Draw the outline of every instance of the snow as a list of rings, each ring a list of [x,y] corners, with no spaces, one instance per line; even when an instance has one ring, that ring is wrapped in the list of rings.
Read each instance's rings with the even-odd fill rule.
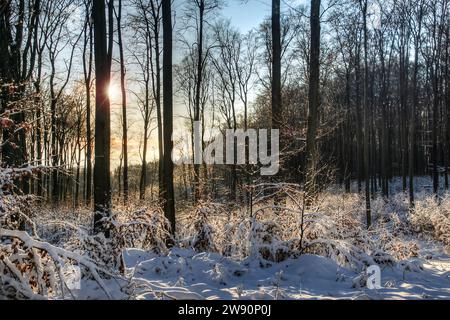
[[[0,228],[0,238],[8,238],[12,240],[20,240],[23,244],[23,248],[32,248],[35,270],[39,273],[36,277],[38,282],[44,281],[43,268],[41,257],[36,250],[44,251],[53,260],[57,270],[60,281],[65,282],[61,273],[61,266],[65,265],[67,259],[73,261],[77,264],[86,268],[95,281],[103,291],[107,298],[112,298],[104,283],[104,279],[100,276],[100,272],[109,275],[107,271],[99,269],[93,261],[88,258],[72,252],[54,246],[48,243],[39,241],[32,238],[25,232],[4,229]],[[26,285],[30,280],[27,275],[23,275],[13,261],[16,259],[22,261],[18,254],[12,254],[11,259],[7,257],[2,257],[2,262],[5,262],[6,266],[13,272],[13,277],[6,279],[15,286],[19,286],[28,289]],[[30,298],[39,298],[30,289],[27,296]],[[63,284],[61,289],[63,299],[67,284]],[[1,272],[6,274],[6,270],[2,271],[4,267],[0,266]],[[45,286],[41,282],[37,285]],[[56,280],[56,275],[51,276]],[[57,288],[52,286],[54,291]],[[46,271],[50,271],[47,267]]]
[[[355,288],[354,281],[360,274],[340,266],[330,259],[314,255],[303,255],[297,259],[290,259],[280,263],[273,263],[270,267],[261,268],[256,260],[235,261],[214,253],[199,253],[186,249],[174,249],[166,256],[159,256],[135,249],[125,250],[124,258],[127,269],[138,289],[135,293],[135,299],[154,299],[158,298],[175,299],[242,299],[246,300],[303,299],[450,299],[450,257],[443,257],[428,261],[416,259],[401,263],[393,267],[387,267],[382,270],[382,290],[370,290],[366,288]],[[410,267],[423,264],[423,269]]]
[[[165,245],[168,235],[167,222],[158,208],[150,207],[115,208],[109,221],[113,230],[111,240],[90,233],[92,215],[89,209],[40,208],[36,209],[28,202],[11,194],[0,197],[0,296],[37,299],[139,299],[187,299],[192,300],[243,299],[247,300],[308,299],[450,299],[450,193],[443,193],[437,198],[427,189],[429,179],[417,179],[416,210],[412,214],[409,210],[408,196],[398,188],[401,183],[393,183],[391,190],[396,190],[388,200],[378,197],[372,202],[373,214],[373,227],[367,231],[365,219],[364,198],[357,194],[343,194],[341,189],[333,187],[321,194],[317,208],[305,211],[302,207],[302,190],[293,184],[281,186],[288,200],[276,207],[264,192],[254,202],[253,215],[244,207],[235,207],[205,202],[194,208],[189,207],[178,213],[177,237],[173,239],[174,247],[169,248]],[[68,283],[61,270],[67,265],[82,268],[81,289],[65,289]],[[367,289],[367,268],[376,264],[381,268],[381,288],[376,290]],[[28,232],[17,232],[14,224],[9,224],[8,216],[16,212],[27,218]],[[46,282],[43,270],[50,276],[50,284]]]

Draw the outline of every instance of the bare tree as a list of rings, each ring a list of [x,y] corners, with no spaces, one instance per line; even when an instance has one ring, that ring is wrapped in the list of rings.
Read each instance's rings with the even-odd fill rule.
[[[62,150],[58,150],[58,136],[63,137],[57,133],[61,126],[58,122],[57,113],[58,104],[69,82],[73,64],[75,49],[84,31],[74,37],[70,32],[68,24],[71,13],[70,8],[73,4],[73,0],[58,0],[50,3],[47,9],[53,13],[48,21],[49,35],[46,44],[51,68],[49,84],[50,88],[51,142],[52,164],[53,168],[52,175],[52,201],[55,206],[59,202],[58,167],[61,163],[60,154]],[[61,61],[61,56],[63,56],[65,48],[70,48],[70,54],[68,59],[62,58],[65,65],[64,76],[57,84],[58,74],[57,66]]]
[[[2,85],[1,100],[1,114],[9,110],[8,102],[13,102],[21,99],[25,93],[26,83],[33,75],[37,52],[37,48],[36,41],[37,37],[39,16],[41,9],[41,0],[35,0],[31,1],[19,0],[15,2],[9,1],[2,1],[0,5],[0,59],[2,62],[0,69],[0,84]],[[23,128],[10,134],[7,130],[3,130],[3,138],[2,153],[3,161],[9,166],[21,167],[29,161],[27,150],[26,132]],[[26,119],[25,110],[15,110],[11,115],[12,121],[17,124],[25,123]],[[25,193],[29,193],[29,178],[24,178],[21,188]]]
[[[238,57],[235,61],[235,65],[238,83],[239,88],[238,95],[242,102],[244,107],[244,128],[245,132],[248,128],[249,100],[249,93],[253,88],[254,83],[253,78],[255,71],[255,67],[257,56],[257,51],[253,48],[257,48],[257,42],[255,34],[253,31],[249,31],[239,43],[240,51]]]
[[[282,51],[281,42],[281,25],[280,0],[272,0],[272,69],[272,129],[280,129],[282,121],[282,112],[281,89],[281,49]]]
[[[418,77],[419,67],[419,59],[421,40],[422,27],[424,11],[424,2],[420,0],[419,7],[414,11],[415,15],[415,19],[410,20],[412,27],[414,46],[414,57],[413,76],[412,85],[413,99],[412,108],[410,116],[410,121],[409,134],[410,138],[409,153],[409,189],[410,205],[411,211],[415,207],[414,184],[415,162],[416,136],[416,113],[418,109],[419,99]]]
[[[85,179],[85,201],[88,206],[91,204],[92,190],[92,140],[91,117],[91,99],[92,77],[93,51],[93,24],[91,20],[92,0],[85,0],[85,5],[86,17],[83,47],[83,69],[85,89],[86,99],[86,140]]]
[[[165,216],[169,221],[171,225],[171,231],[174,235],[176,230],[175,211],[175,200],[173,180],[173,167],[172,156],[173,144],[172,140],[173,124],[173,99],[172,66],[172,19],[171,0],[163,0],[162,6],[163,28],[163,87],[164,125],[164,176],[165,180],[164,207]]]
[[[214,29],[215,36],[217,44],[216,54],[211,60],[214,66],[214,70],[217,76],[217,81],[214,82],[219,93],[219,108],[224,117],[228,129],[237,130],[238,123],[236,105],[239,93],[239,81],[238,68],[240,64],[241,39],[237,31],[232,29],[229,22],[223,22],[217,24]],[[236,154],[233,155],[234,163],[232,164],[230,182],[230,200],[236,201],[237,181],[237,177]],[[226,163],[230,163],[228,159]]]
[[[126,73],[123,38],[122,33],[122,0],[119,0],[118,5],[118,11],[116,15],[118,34],[118,46],[120,57],[121,92],[122,100],[122,144],[123,166],[123,191],[124,203],[127,204],[128,203],[129,193],[128,168],[128,147],[127,106],[127,95],[125,83],[126,83],[125,77]]]
[[[360,4],[363,18],[363,30],[364,38],[363,36],[364,46],[364,68],[365,72],[364,79],[363,98],[364,112],[364,169],[365,187],[366,209],[367,227],[370,228],[372,222],[371,219],[371,207],[370,184],[370,172],[369,149],[370,122],[369,117],[369,105],[368,101],[369,81],[368,56],[368,32],[367,13],[368,5],[367,0],[360,0]]]
[[[110,214],[111,206],[110,156],[111,135],[110,128],[110,100],[108,95],[108,91],[110,83],[111,63],[112,52],[108,52],[106,24],[105,4],[105,0],[93,0],[94,41],[95,59],[96,91],[95,144],[94,186],[94,233],[104,232],[107,237],[109,236],[109,231],[105,229],[102,219]]]
[[[318,125],[319,94],[320,80],[320,25],[320,0],[311,0],[311,14],[310,18],[311,30],[310,60],[309,91],[309,106],[307,131],[306,150],[307,163],[306,176],[306,183],[305,187],[307,200],[306,204],[310,206],[316,195],[316,177],[318,164],[317,141],[316,141]]]
[[[135,32],[135,41],[141,45],[145,51],[145,55],[148,62],[147,77],[144,81],[147,85],[145,91],[152,100],[151,108],[156,107],[156,115],[158,136],[159,168],[159,192],[163,192],[164,187],[163,172],[163,133],[161,99],[161,38],[161,18],[162,20],[161,8],[162,2],[159,0],[152,0],[148,1],[140,0],[134,0],[133,5],[136,9],[132,16],[132,26]],[[140,198],[144,197],[143,189],[146,184],[146,173],[142,172],[141,179],[141,187]],[[140,69],[144,71],[142,63],[138,63],[141,65]],[[149,125],[150,118],[146,121]],[[144,143],[144,149],[146,149],[146,143]]]
[[[205,48],[205,31],[206,17],[220,7],[220,0],[195,0],[190,5],[189,11],[187,17],[195,20],[196,44],[196,48],[194,51],[197,55],[195,79],[196,79],[194,101],[194,121],[197,122],[202,121],[201,117],[202,93],[204,72],[210,47]],[[194,164],[194,198],[197,202],[201,197],[202,192],[200,182],[200,164]]]

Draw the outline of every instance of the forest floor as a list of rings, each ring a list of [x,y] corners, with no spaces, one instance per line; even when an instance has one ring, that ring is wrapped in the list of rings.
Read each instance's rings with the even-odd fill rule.
[[[340,186],[332,186],[320,195],[317,207],[304,210],[302,204],[303,192],[301,186],[275,185],[275,197],[269,200],[265,192],[258,193],[251,208],[206,202],[177,211],[177,234],[170,249],[165,245],[169,235],[166,221],[160,209],[149,203],[132,204],[126,207],[116,206],[108,220],[111,230],[111,238],[92,234],[92,211],[88,208],[50,208],[29,206],[33,228],[26,232],[4,230],[0,251],[9,262],[4,274],[0,273],[0,295],[8,298],[71,299],[228,299],[262,300],[287,299],[450,299],[450,192],[443,192],[437,196],[432,193],[430,178],[416,178],[416,205],[414,211],[410,211],[408,195],[403,192],[399,179],[391,184],[391,196],[387,199],[376,195],[372,202],[372,227],[367,228],[364,197],[356,192],[345,195]],[[381,270],[380,289],[368,289],[368,268],[377,265]],[[81,272],[81,288],[67,286],[73,277],[71,266]],[[39,270],[47,270],[54,280],[49,283]],[[8,272],[14,269],[14,264],[25,270],[23,274]],[[51,290],[42,288],[51,284]],[[68,267],[61,273],[61,266]]]
[[[345,198],[345,204],[339,204],[342,194],[334,195],[333,187],[321,203],[321,210],[332,212],[330,220],[314,222],[323,226],[318,229],[313,228],[312,235],[320,231],[326,248],[333,241],[342,241],[341,247],[333,247],[335,252],[320,249],[294,257],[289,257],[279,262],[263,260],[260,255],[249,254],[239,259],[225,255],[221,249],[202,252],[189,246],[176,247],[163,254],[157,254],[141,249],[127,249],[123,252],[127,281],[108,280],[108,286],[114,299],[239,299],[252,300],[263,299],[450,299],[450,262],[449,230],[450,197],[444,193],[438,202],[430,195],[428,178],[418,179],[417,207],[415,215],[410,217],[407,198],[397,183],[393,185],[393,196],[389,201],[376,200],[373,204],[375,226],[372,233],[367,233],[358,217],[363,217],[363,202],[359,196]],[[381,269],[381,289],[367,289],[366,269],[373,257]],[[78,299],[98,299],[105,298],[104,294],[93,281],[83,280],[82,290],[77,293]],[[221,221],[209,221],[211,229],[215,229],[216,247],[223,247],[226,239],[219,240],[225,229],[220,229]],[[349,259],[365,261],[362,266],[352,265]],[[353,215],[357,217],[353,220],[345,220]],[[344,260],[339,256],[344,252],[346,256]],[[359,252],[357,248],[363,248],[364,253]],[[237,247],[240,240],[236,239]],[[293,232],[288,228],[287,233]],[[353,244],[355,248],[349,249]]]
[[[269,267],[261,268],[258,261],[237,262],[214,253],[196,253],[191,250],[175,249],[166,256],[160,256],[136,249],[127,250],[125,254],[127,269],[132,285],[127,291],[135,299],[187,299],[191,300],[216,299],[270,300],[279,299],[420,299],[450,299],[450,255],[445,255],[435,248],[426,250],[428,259],[411,259],[390,267],[383,268],[381,273],[382,289],[371,290],[360,284],[365,275],[340,266],[330,259],[315,255],[304,255],[296,259],[290,259],[280,263],[275,263]],[[77,294],[77,299],[102,299],[106,297],[94,282],[83,281],[82,289]],[[114,299],[127,298],[120,289],[119,283],[111,280],[108,284]]]

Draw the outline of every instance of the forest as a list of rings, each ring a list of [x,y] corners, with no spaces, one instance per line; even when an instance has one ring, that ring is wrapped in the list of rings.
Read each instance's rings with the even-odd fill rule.
[[[0,293],[0,300],[336,300],[450,300],[450,0],[0,0]]]

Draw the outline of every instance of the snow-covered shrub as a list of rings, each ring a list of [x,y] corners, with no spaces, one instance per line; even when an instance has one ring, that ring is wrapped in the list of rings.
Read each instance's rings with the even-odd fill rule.
[[[64,247],[74,237],[78,237],[78,233],[81,232],[89,234],[92,228],[92,209],[87,207],[74,209],[72,206],[65,206],[64,204],[60,204],[56,209],[50,206],[34,206],[32,209],[33,220],[36,224],[37,230],[39,237],[56,246]]]
[[[219,233],[223,236],[219,244],[222,249],[222,255],[229,257],[233,257],[237,259],[243,259],[247,257],[249,253],[249,244],[248,237],[251,227],[251,223],[248,218],[248,215],[238,214],[241,212],[237,212],[237,214],[229,213],[227,220],[223,226],[222,230]]]
[[[373,259],[370,255],[373,244],[365,227],[361,221],[353,211],[343,207],[337,208],[333,211],[327,213],[322,207],[318,207],[315,212],[306,213],[305,218],[305,233],[304,237],[305,247],[305,253],[315,254],[325,256],[331,258],[341,265],[352,267],[356,269],[361,269],[373,263]],[[327,208],[327,201],[322,201],[323,206]]]
[[[357,194],[340,194],[329,191],[320,194],[315,206],[305,209],[303,205],[303,191],[301,186],[286,184],[262,184],[252,188],[253,200],[250,207],[232,208],[209,203],[204,203],[198,208],[192,210],[186,209],[180,218],[178,231],[184,245],[191,247],[195,244],[197,251],[214,251],[235,259],[257,258],[264,265],[285,260],[307,253],[321,255],[332,259],[340,265],[360,271],[373,264],[387,267],[395,265],[402,261],[420,256],[419,243],[411,237],[417,232],[430,234],[430,239],[439,239],[443,242],[448,241],[448,214],[450,203],[446,197],[438,203],[430,200],[433,196],[421,194],[417,199],[416,213],[410,214],[407,195],[402,192],[392,195],[388,200],[378,196],[374,201],[372,209],[373,221],[371,228],[367,230],[364,196]],[[425,202],[428,209],[423,209]]]
[[[419,247],[417,243],[413,241],[406,241],[395,239],[388,244],[385,249],[390,252],[396,260],[401,261],[420,256],[419,255]]]
[[[25,232],[14,231],[0,228],[0,240],[2,241],[0,247],[0,296],[9,299],[44,299],[54,297],[59,298],[63,298],[67,295],[72,295],[67,284],[67,280],[63,274],[63,267],[69,265],[74,265],[83,268],[84,272],[94,279],[109,298],[109,294],[101,278],[100,273],[106,273],[102,269],[98,268],[94,262],[90,259],[73,252],[68,251],[34,239]]]
[[[77,237],[72,238],[65,247],[69,250],[78,254],[88,257],[98,265],[111,272],[120,271],[122,274],[124,271],[124,265],[122,255],[122,251],[124,246],[120,239],[113,237],[107,238],[102,234],[90,235],[80,231]]]
[[[91,235],[83,230],[78,228],[77,236],[71,238],[66,245],[67,249],[89,257],[99,265],[108,270],[124,272],[124,265],[122,255],[123,250],[127,248],[137,248],[152,251],[158,254],[165,254],[168,250],[166,243],[170,240],[169,223],[160,210],[141,209],[136,211],[126,212],[117,212],[109,218],[105,219],[110,230],[110,238],[105,238],[104,234]]]
[[[53,295],[60,290],[57,269],[50,257],[40,250],[31,250],[24,248],[20,242],[14,239],[10,244],[4,244],[0,246],[0,296],[12,299],[28,299]]]
[[[411,224],[414,231],[432,237],[437,240],[442,242],[450,247],[450,197],[447,196],[440,200],[430,196],[421,201],[417,201],[415,210],[411,215]]]
[[[173,242],[170,231],[170,223],[159,208],[155,209],[144,208],[126,213],[116,214],[111,220],[112,236],[118,238],[118,240],[124,248],[138,248],[152,251],[158,254],[167,253],[168,249],[166,244],[170,241]]]
[[[377,198],[372,204],[373,223],[369,231],[366,226],[364,197],[357,194],[338,196],[331,193],[323,193],[314,212],[306,212],[305,217],[306,224],[305,233],[305,242],[306,248],[305,252],[325,256],[331,258],[341,265],[351,267],[359,271],[363,270],[369,265],[376,263],[382,267],[395,265],[399,261],[419,256],[418,245],[413,241],[404,240],[411,234],[409,219],[409,210],[407,204],[407,199],[404,194],[396,195],[389,199]]]
[[[280,262],[292,257],[298,256],[303,247],[303,235],[305,231],[304,216],[305,212],[304,207],[304,194],[298,185],[288,184],[264,184],[254,187],[255,195],[253,202],[253,211],[250,221],[249,240],[250,250],[249,255],[253,257],[256,256],[264,260],[272,262]]]
[[[21,195],[16,193],[16,189],[15,182],[25,178],[31,177],[36,170],[41,170],[37,168],[28,167],[26,168],[17,169],[11,168],[0,168],[0,227],[7,228],[13,230],[21,228],[22,229],[26,228],[30,233],[36,234],[35,225],[31,219],[32,213],[30,209],[32,204],[36,199],[30,195]]]
[[[212,281],[220,285],[226,285],[228,281],[228,270],[223,266],[219,263],[218,263],[214,265],[214,266],[208,273]]]
[[[259,257],[267,261],[276,262],[280,262],[285,260],[289,257],[291,253],[286,242],[280,240],[280,227],[272,221],[264,221],[260,222],[253,218],[252,223],[252,227],[250,233],[249,241],[251,248],[250,256],[255,257]]]
[[[200,204],[197,208],[192,218],[192,222],[188,226],[189,234],[190,232],[189,246],[193,248],[197,251],[204,252],[213,252],[217,251],[214,236],[214,229],[210,222],[210,216],[212,216],[218,212],[218,206],[212,205],[207,206],[204,204]]]

